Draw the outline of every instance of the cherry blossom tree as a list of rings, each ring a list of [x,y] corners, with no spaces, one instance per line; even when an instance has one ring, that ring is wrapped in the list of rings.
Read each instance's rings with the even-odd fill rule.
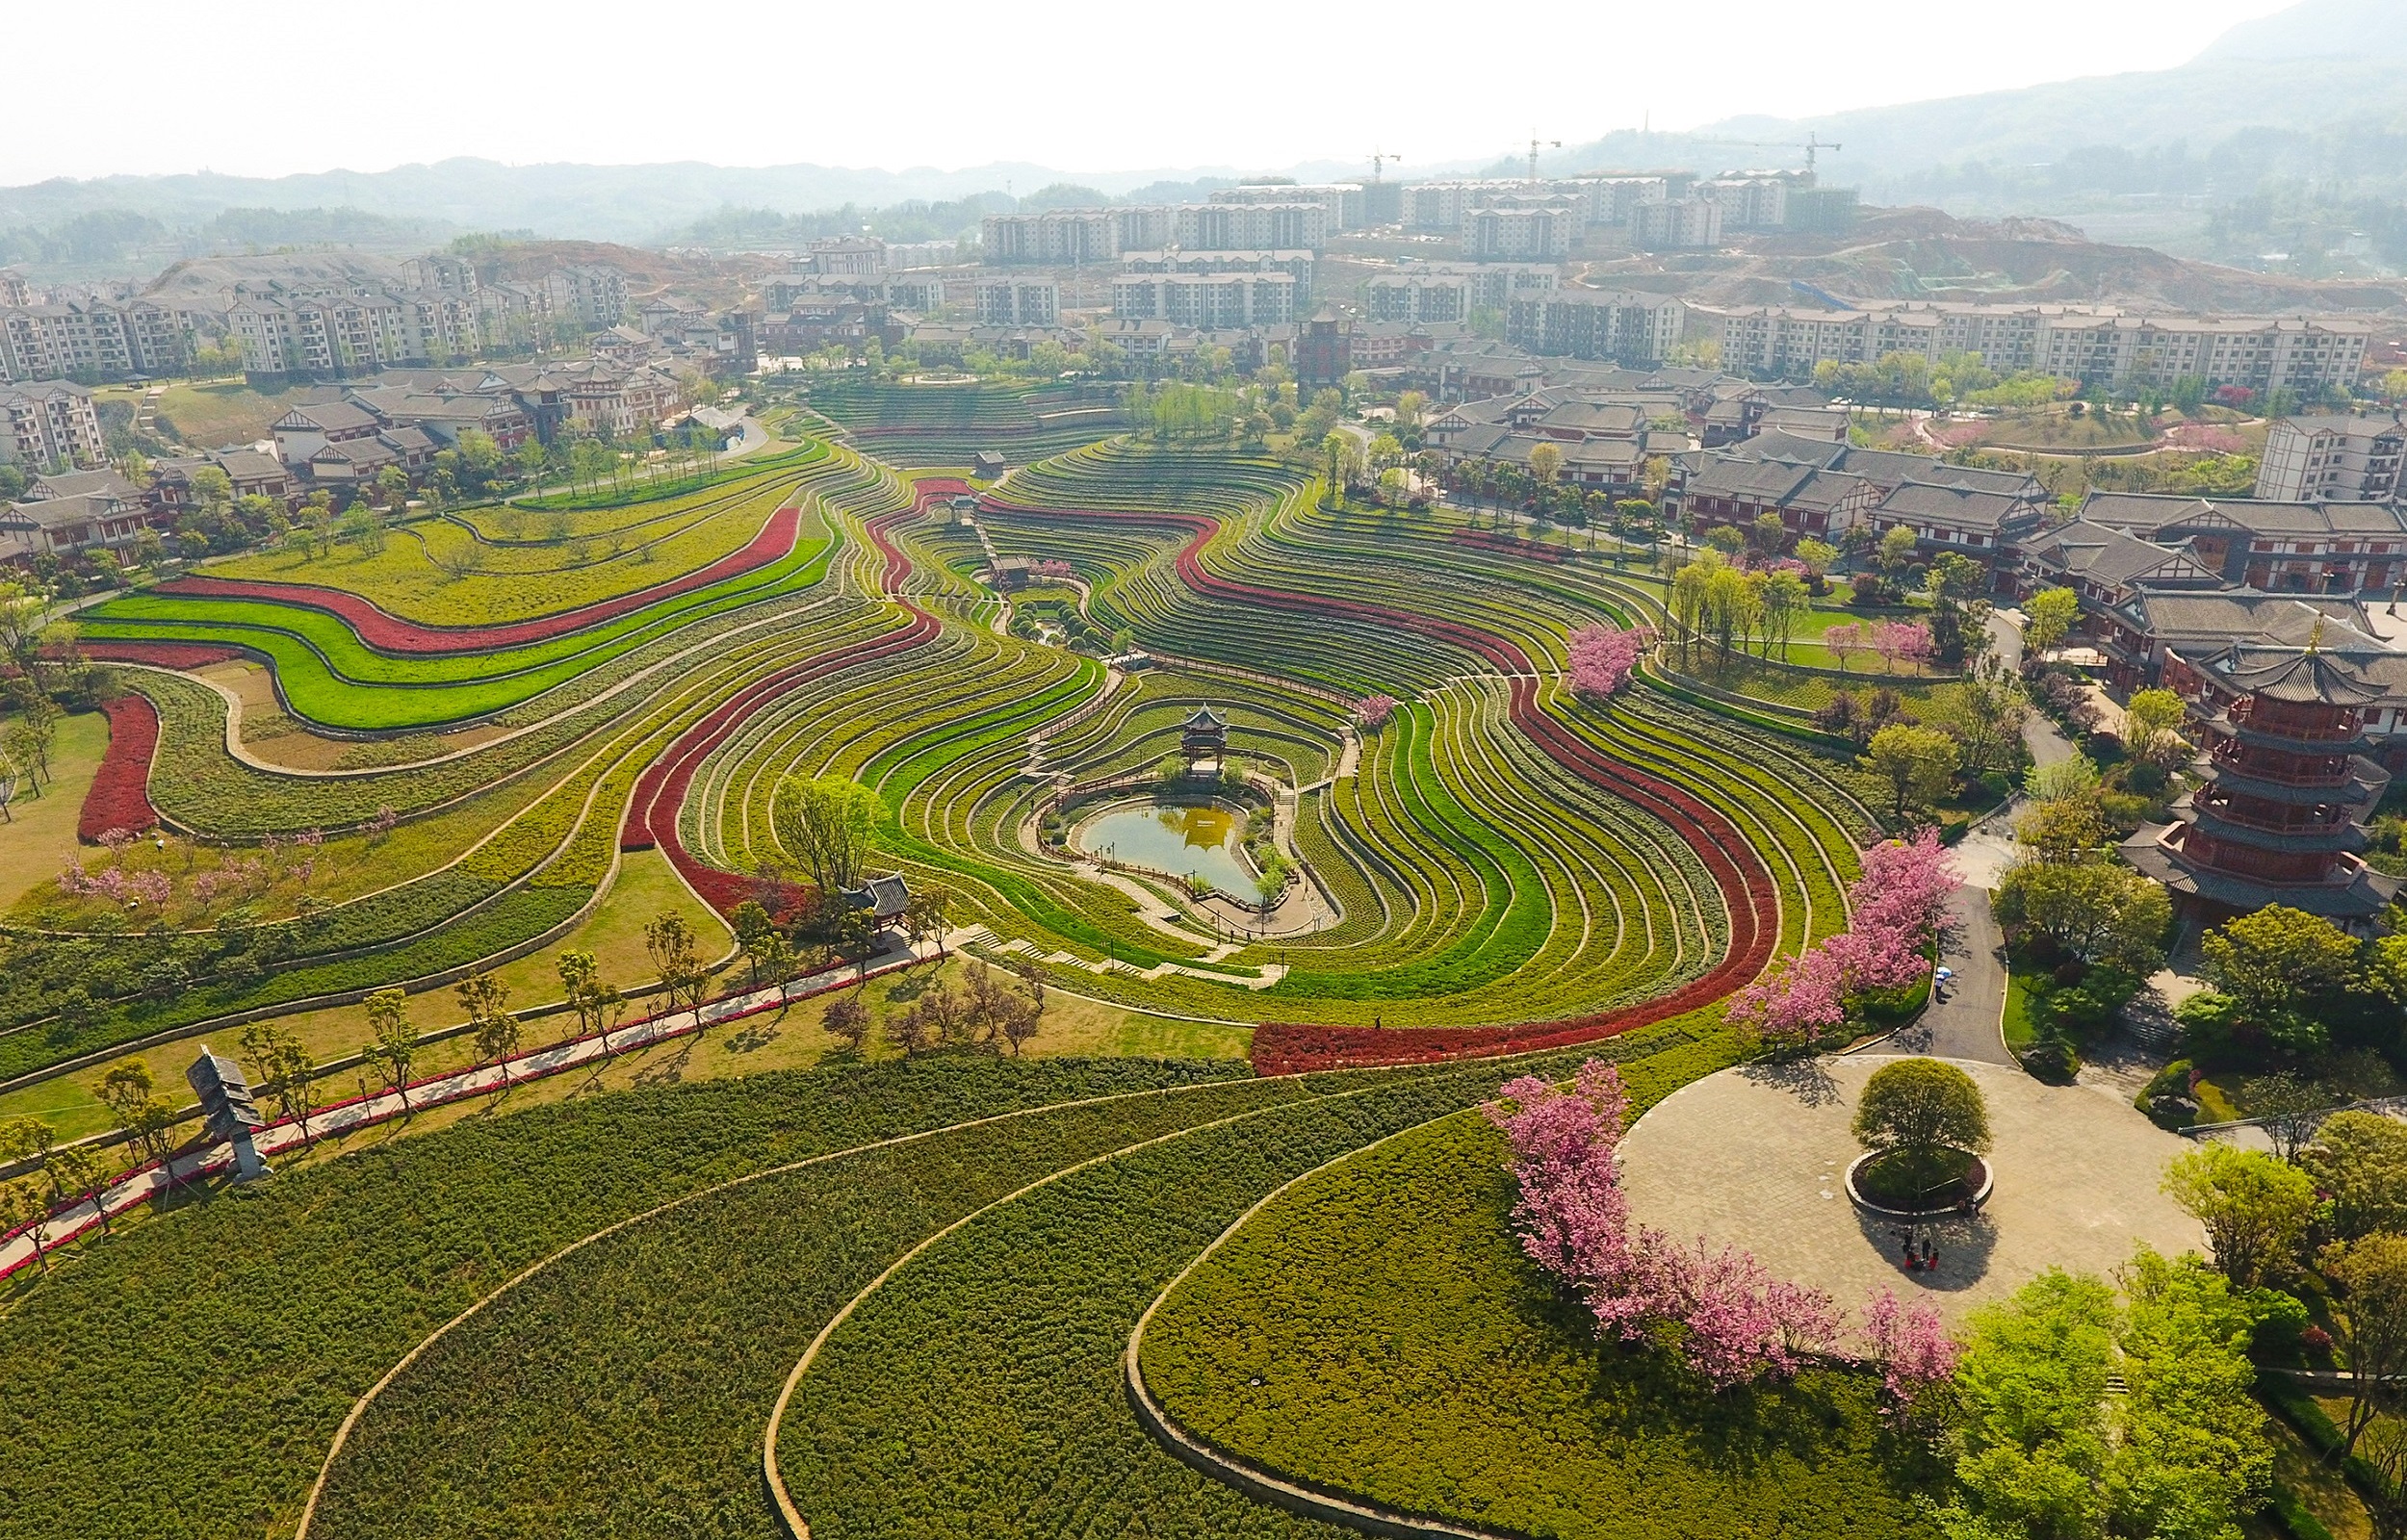
[[[1372,694],[1356,703],[1353,713],[1359,725],[1367,730],[1375,732],[1384,727],[1393,712],[1396,704],[1392,698],[1385,694]]]
[[[1620,629],[1592,625],[1573,631],[1568,639],[1569,670],[1574,689],[1583,696],[1600,700],[1619,691],[1626,683],[1645,647],[1648,635],[1643,628]]]
[[[1865,1310],[1865,1336],[1870,1352],[1867,1363],[1882,1372],[1884,1387],[1895,1410],[1903,1414],[1920,1395],[1953,1375],[1960,1353],[1959,1346],[1947,1335],[1937,1311],[1925,1300],[1901,1302],[1890,1289],[1874,1290]]]
[[[1896,663],[1902,660],[1918,666],[1931,654],[1933,644],[1928,627],[1918,623],[1885,622],[1873,627],[1869,644],[1883,657],[1885,670],[1893,671]]]
[[[1862,622],[1849,622],[1827,627],[1822,636],[1822,644],[1839,659],[1842,672],[1847,670],[1849,656],[1866,646],[1865,629]]]

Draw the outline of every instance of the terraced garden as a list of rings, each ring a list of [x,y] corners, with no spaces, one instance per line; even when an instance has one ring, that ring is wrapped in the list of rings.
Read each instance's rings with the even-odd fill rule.
[[[1266,1450],[1209,1338],[1266,1271],[1325,1269],[1289,1216],[1394,1235],[1413,1279],[1374,1269],[1421,1325],[1444,1312],[1428,1280],[1471,1276],[1488,1346],[1526,1328],[1489,1135],[1465,1116],[1508,1072],[1614,1057],[1651,1096],[1730,1062],[1719,1003],[1771,963],[1845,925],[1845,889],[1877,826],[1845,759],[1650,685],[1593,702],[1566,679],[1573,630],[1656,619],[1660,587],[1580,554],[1550,562],[1461,540],[1454,522],[1321,509],[1304,474],[1272,459],[1111,442],[1031,393],[841,386],[812,403],[851,429],[664,496],[464,513],[364,553],[253,556],[87,611],[87,644],[125,661],[86,833],[159,826],[17,900],[0,940],[0,1092],[244,1020],[331,1008],[541,952],[596,911],[630,850],[724,914],[802,861],[780,808],[795,778],[845,777],[877,793],[868,866],[950,894],[949,944],[984,961],[1043,963],[1054,991],[1250,1049],[1252,1063],[923,1056],[674,1087],[689,1058],[645,1049],[635,1093],[583,1096],[365,1148],[82,1248],[0,1317],[0,1502],[41,1534],[660,1533],[700,1534],[1333,1533],[1178,1463],[1128,1410],[1122,1354],[1165,1286],[1265,1196],[1304,1179],[1165,1304],[1145,1364],[1181,1422],[1308,1481],[1368,1444],[1280,1383],[1270,1403],[1309,1436]],[[1082,795],[1146,796],[1218,795],[1298,874],[1291,896],[1253,909],[1081,858],[1065,839]],[[1366,1495],[1406,1507],[1566,1536],[1621,1533],[1596,1517],[1640,1483],[1724,1481],[1713,1458],[1653,1447],[1634,1463],[1562,1451],[1534,1494],[1389,1462]],[[1762,1449],[1729,1532],[1845,1506],[1864,1531],[1913,1529],[1918,1474],[1876,1471],[1860,1384],[1833,1375],[1827,1450]],[[1143,668],[1011,634],[1012,595],[985,581],[990,552],[1042,563],[1049,601],[1150,654]],[[358,768],[308,769],[245,740],[246,699],[205,669],[230,653],[268,668],[285,732],[375,750]],[[1484,1431],[1490,1453],[1613,1434],[1553,1414],[1573,1373],[1545,1354],[1514,1360],[1532,1415]],[[968,483],[887,463],[957,464],[1010,431],[1056,452],[979,496],[974,528],[949,512]],[[1165,772],[1204,706],[1228,724],[1223,781]],[[1628,1425],[1695,1414],[1673,1387],[1618,1388]],[[1369,1352],[1268,1334],[1265,1350]]]
[[[1011,386],[975,382],[931,383],[857,381],[816,385],[807,398],[811,407],[846,430],[855,446],[897,465],[924,467],[966,466],[978,451],[996,451],[1017,465],[1091,444],[1120,431],[1125,419],[1110,394],[1082,391],[1074,385]]]

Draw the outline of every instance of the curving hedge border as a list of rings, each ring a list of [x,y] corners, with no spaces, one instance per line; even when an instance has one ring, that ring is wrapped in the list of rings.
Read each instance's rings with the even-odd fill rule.
[[[622,850],[660,848],[699,897],[725,912],[753,895],[758,881],[710,865],[687,848],[680,832],[681,813],[690,783],[710,755],[739,730],[750,717],[790,690],[860,663],[872,662],[914,651],[935,640],[943,629],[935,616],[908,599],[892,599],[911,617],[903,627],[780,670],[745,687],[679,736],[638,778],[622,828]],[[868,538],[883,558],[879,578],[882,594],[896,596],[911,569],[910,559],[893,543],[893,526],[924,510],[931,501],[970,491],[966,483],[950,478],[929,478],[915,484],[911,504],[872,517],[866,526]]]
[[[1197,513],[1055,508],[1019,503],[987,494],[980,506],[1021,518],[1116,522],[1180,528],[1190,535],[1173,561],[1180,581],[1199,594],[1235,603],[1356,621],[1459,647],[1487,661],[1511,683],[1508,718],[1546,756],[1573,775],[1663,818],[1692,846],[1722,894],[1731,923],[1730,944],[1719,964],[1682,987],[1639,1004],[1552,1022],[1433,1029],[1263,1023],[1254,1032],[1253,1062],[1259,1074],[1288,1074],[1358,1065],[1421,1063],[1569,1045],[1657,1022],[1721,999],[1760,974],[1777,950],[1781,919],[1775,879],[1760,854],[1726,815],[1672,783],[1611,759],[1539,706],[1540,668],[1518,644],[1467,625],[1365,602],[1287,591],[1224,578],[1205,567],[1201,554],[1222,528],[1217,517]]]
[[[97,843],[102,835],[114,830],[139,832],[155,827],[161,820],[147,794],[148,776],[159,734],[159,715],[144,696],[128,693],[103,702],[100,707],[109,725],[109,744],[79,812],[78,836],[85,843]]]
[[[401,654],[435,654],[480,652],[543,641],[604,623],[640,608],[777,562],[792,550],[801,525],[799,507],[789,504],[776,509],[754,539],[739,551],[672,580],[580,607],[504,625],[473,627],[436,627],[404,620],[357,594],[320,585],[199,578],[175,578],[151,590],[165,597],[254,600],[321,611],[340,618],[372,649]]]

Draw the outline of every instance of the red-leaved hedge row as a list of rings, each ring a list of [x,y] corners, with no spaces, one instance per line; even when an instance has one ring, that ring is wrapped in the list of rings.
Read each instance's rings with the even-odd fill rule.
[[[1720,964],[1680,988],[1632,1007],[1551,1023],[1447,1029],[1377,1029],[1265,1023],[1254,1034],[1253,1062],[1258,1073],[1288,1073],[1345,1065],[1413,1062],[1577,1043],[1662,1020],[1724,997],[1761,974],[1777,948],[1779,901],[1770,869],[1737,827],[1720,811],[1674,783],[1611,759],[1539,708],[1536,698],[1538,668],[1516,644],[1462,623],[1357,601],[1274,589],[1220,577],[1204,565],[1200,553],[1219,526],[1208,515],[1057,509],[1016,504],[988,496],[983,504],[1013,515],[1068,521],[1101,520],[1182,528],[1192,533],[1176,560],[1180,579],[1199,594],[1268,609],[1358,619],[1458,646],[1483,658],[1513,682],[1509,719],[1547,756],[1571,773],[1665,819],[1695,851],[1722,895],[1730,919],[1730,945]]]
[[[538,642],[602,624],[643,607],[774,563],[791,552],[799,527],[800,509],[790,505],[775,511],[750,544],[716,562],[666,582],[581,607],[519,622],[483,627],[431,627],[399,618],[361,596],[319,585],[195,578],[178,578],[157,585],[155,592],[170,596],[256,600],[316,609],[340,617],[369,647],[398,654],[434,654],[485,651]]]
[[[241,650],[228,645],[178,642],[95,641],[80,643],[79,651],[92,661],[142,663],[168,669],[193,669],[243,656]]]
[[[147,796],[147,778],[158,737],[160,719],[148,699],[133,693],[104,701],[100,707],[109,722],[110,743],[81,808],[78,831],[80,840],[96,844],[103,834],[115,830],[138,832],[155,827],[160,820]]]
[[[760,879],[711,867],[684,846],[678,832],[679,814],[691,779],[705,759],[756,711],[791,689],[852,666],[904,654],[934,641],[942,627],[933,615],[908,601],[896,599],[912,619],[899,629],[808,659],[754,681],[679,736],[638,778],[622,831],[621,850],[660,849],[698,894],[723,913],[760,895]],[[909,573],[909,561],[888,536],[893,525],[924,509],[930,501],[970,490],[966,484],[946,477],[918,482],[915,505],[871,519],[867,535],[885,557],[881,587],[892,596]]]

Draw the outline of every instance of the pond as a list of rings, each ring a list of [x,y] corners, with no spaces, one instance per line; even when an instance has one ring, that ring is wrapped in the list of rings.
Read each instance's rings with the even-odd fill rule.
[[[1192,876],[1235,894],[1251,894],[1257,876],[1240,851],[1247,814],[1237,809],[1217,804],[1176,806],[1148,804],[1111,809],[1078,826],[1073,838],[1083,851],[1181,877]]]

